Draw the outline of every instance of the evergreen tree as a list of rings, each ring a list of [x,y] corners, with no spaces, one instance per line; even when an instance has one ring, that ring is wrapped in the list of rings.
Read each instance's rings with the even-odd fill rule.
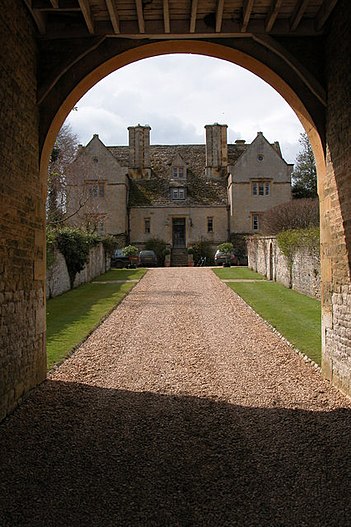
[[[317,198],[317,178],[316,167],[313,152],[308,137],[306,133],[301,133],[299,141],[301,149],[296,159],[295,168],[292,174],[292,193],[294,198]]]

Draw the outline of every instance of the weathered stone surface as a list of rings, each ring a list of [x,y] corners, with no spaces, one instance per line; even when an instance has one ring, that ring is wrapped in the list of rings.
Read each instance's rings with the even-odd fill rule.
[[[288,287],[315,298],[320,298],[320,260],[319,255],[312,251],[302,247],[296,253],[290,267],[288,260],[284,255],[279,248],[276,238],[272,237],[252,237],[248,239],[248,264],[250,268],[266,276],[268,279],[277,281]]]
[[[39,177],[39,146],[38,142],[39,124],[37,103],[36,58],[36,47],[30,19],[23,3],[6,0],[2,4],[0,23],[0,74],[1,94],[0,117],[0,149],[1,167],[0,190],[0,394],[0,419],[13,408],[24,393],[44,379],[46,374],[45,338],[44,329],[45,299],[44,295],[45,257],[44,233],[45,203],[44,184]]]

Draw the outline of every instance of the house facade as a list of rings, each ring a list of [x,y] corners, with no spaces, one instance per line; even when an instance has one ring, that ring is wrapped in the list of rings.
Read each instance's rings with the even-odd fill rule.
[[[206,126],[206,145],[150,145],[150,127],[138,125],[129,128],[129,146],[105,146],[96,134],[86,147],[81,148],[73,167],[73,180],[67,205],[71,225],[88,226],[94,223],[100,233],[121,237],[121,243],[130,243],[141,248],[151,238],[163,239],[171,249],[182,250],[200,241],[208,241],[214,246],[230,239],[232,234],[251,234],[260,230],[260,216],[265,210],[291,199],[291,166],[284,161],[278,143],[270,144],[260,131],[251,145],[240,139],[233,144],[227,143],[227,125],[215,124]]]

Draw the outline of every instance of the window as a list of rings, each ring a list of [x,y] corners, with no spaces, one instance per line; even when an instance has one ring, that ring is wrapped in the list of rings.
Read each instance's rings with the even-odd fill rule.
[[[184,200],[186,197],[186,192],[184,187],[180,187],[178,188],[172,188],[171,191],[171,198],[175,200]]]
[[[97,232],[99,235],[103,235],[105,233],[105,229],[104,222],[103,220],[99,220],[97,226]]]
[[[207,220],[207,232],[209,233],[213,232],[213,217],[208,217]]]
[[[92,183],[88,185],[89,192],[89,196],[94,198],[97,197],[104,197],[105,195],[105,187],[104,183]]]
[[[185,177],[185,171],[184,167],[172,167],[172,178],[175,179],[184,179]]]
[[[257,196],[266,196],[270,195],[270,182],[268,181],[261,181],[259,182],[253,182],[252,185],[252,195]]]
[[[257,214],[253,214],[252,217],[252,228],[254,231],[258,231],[259,229],[259,215]]]
[[[145,218],[144,221],[144,230],[145,234],[149,234],[151,231],[151,222],[150,218]]]

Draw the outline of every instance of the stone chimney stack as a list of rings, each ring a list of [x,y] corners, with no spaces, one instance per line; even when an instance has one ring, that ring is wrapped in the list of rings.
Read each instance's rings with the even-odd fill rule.
[[[150,135],[151,127],[148,125],[143,126],[139,124],[135,126],[128,127],[129,135],[129,171],[131,176],[137,179],[150,177],[151,173],[150,162]]]
[[[205,126],[206,132],[206,167],[205,172],[207,177],[219,177],[227,175],[228,157],[227,134],[227,125],[223,125],[217,123]]]

